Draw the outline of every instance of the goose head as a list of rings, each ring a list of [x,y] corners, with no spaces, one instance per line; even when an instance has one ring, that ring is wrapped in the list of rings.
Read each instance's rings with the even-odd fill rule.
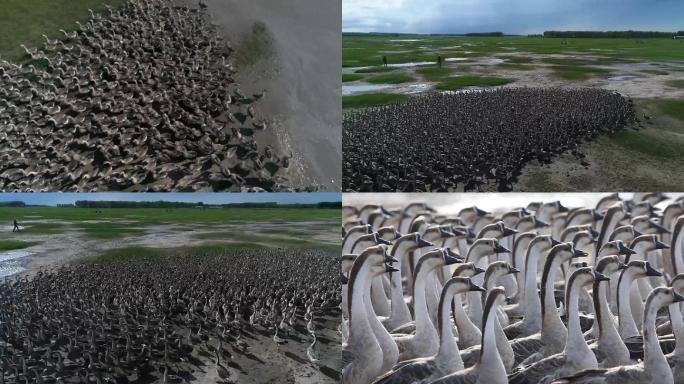
[[[489,264],[486,270],[484,277],[484,284],[485,288],[495,286],[498,282],[500,277],[509,274],[519,273],[519,270],[511,266],[508,262],[502,261],[496,261]]]
[[[651,203],[652,202],[646,201],[641,201],[632,204],[630,208],[631,215],[634,217],[645,215],[652,216],[660,210]]]
[[[567,223],[569,226],[576,225],[588,224],[596,222],[603,219],[604,215],[599,212],[595,209],[589,208],[578,208],[569,213],[567,219]]]
[[[420,258],[416,267],[415,274],[417,275],[421,269],[432,270],[438,267],[455,264],[463,261],[462,259],[448,248],[437,248],[423,254]]]
[[[401,237],[401,235],[398,231],[397,232],[393,226],[386,226],[388,227],[383,227],[378,229],[377,231],[381,238],[386,241],[391,242],[395,241]]]
[[[443,240],[449,238],[456,237],[457,235],[453,230],[450,225],[431,225],[423,232],[423,236],[426,240],[431,241],[436,241]]]
[[[359,237],[356,241],[352,247],[352,253],[355,251],[360,251],[368,247],[371,247],[377,245],[390,245],[389,241],[384,240],[378,232],[372,232],[374,233],[364,235]]]
[[[657,234],[670,233],[670,231],[655,221],[656,220],[648,215],[642,215],[633,217],[631,221],[631,225],[637,230],[642,233],[647,234]]]
[[[594,283],[594,281],[607,281],[610,279],[608,277],[594,269],[590,267],[581,267],[574,271],[570,276],[568,280],[568,287],[583,287],[588,285]],[[569,298],[566,296],[566,303],[569,302]]]
[[[684,302],[684,297],[673,288],[671,287],[657,287],[652,290],[647,297],[645,306],[649,309],[653,309],[657,310],[675,303]]]
[[[510,253],[510,250],[500,245],[498,240],[494,238],[479,238],[473,242],[468,251],[467,260],[473,262],[477,264],[480,259],[486,257],[493,256],[499,253]]]
[[[452,277],[459,277],[457,276],[466,277],[472,277],[480,274],[485,272],[485,270],[476,266],[473,262],[467,262],[458,265],[453,272]]]
[[[542,204],[536,212],[536,216],[540,218],[545,221],[550,221],[554,214],[559,213],[563,213],[568,212],[568,208],[562,205],[560,201],[553,201],[551,202],[547,202]]]
[[[684,295],[684,273],[675,276],[670,283],[670,285],[678,294],[683,295]]]
[[[658,236],[654,234],[644,234],[636,238],[631,242],[630,247],[640,254],[645,254],[657,250],[664,249],[668,249],[669,247],[667,244],[660,242]]]
[[[527,209],[523,208],[516,208],[503,214],[501,218],[505,225],[509,227],[515,227],[522,219],[531,215],[531,214]]]
[[[499,239],[513,235],[518,233],[518,231],[514,229],[507,227],[506,226],[503,221],[497,221],[499,222],[492,223],[485,226],[480,230],[477,237],[480,238],[491,238],[491,237]]]
[[[627,265],[623,263],[619,255],[615,254],[602,257],[597,263],[595,267],[596,270],[601,273],[609,276],[614,273],[618,271],[627,267]]]
[[[549,223],[543,221],[534,216],[525,216],[519,220],[517,224],[515,229],[520,233],[525,232],[542,229],[541,228],[549,227]]]
[[[606,243],[601,247],[599,251],[598,256],[600,258],[607,255],[617,255],[622,256],[626,263],[628,262],[630,256],[636,253],[634,250],[626,246],[624,242],[620,240],[614,240]]]
[[[630,224],[628,225],[620,226],[614,229],[612,233],[610,234],[609,239],[610,241],[617,240],[621,240],[624,242],[629,243],[635,238],[644,234],[637,230]]]
[[[476,222],[481,218],[486,216],[490,213],[475,206],[471,206],[473,207],[468,207],[463,209],[459,211],[458,216],[464,223],[472,225]]]

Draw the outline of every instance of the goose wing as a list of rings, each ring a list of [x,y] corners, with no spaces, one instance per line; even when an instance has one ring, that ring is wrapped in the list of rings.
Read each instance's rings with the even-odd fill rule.
[[[583,371],[577,374],[554,380],[551,384],[619,384],[632,383],[649,382],[649,377],[645,372],[642,364],[635,364],[637,365],[622,366],[609,369],[592,369]]]
[[[468,368],[451,374],[431,382],[431,384],[477,384],[479,376],[477,372],[472,368]]]
[[[543,359],[528,366],[521,366],[516,368],[513,372],[508,375],[509,384],[535,384],[540,382],[545,377],[553,373],[559,369],[562,368],[566,360],[565,354],[558,354]]]
[[[436,365],[433,358],[421,358],[406,361],[398,364],[391,370],[374,381],[373,384],[410,384],[418,382],[430,376],[436,370]]]
[[[536,334],[511,341],[511,346],[513,350],[515,358],[515,365],[518,365],[532,355],[540,351],[544,345],[541,339],[541,333]]]

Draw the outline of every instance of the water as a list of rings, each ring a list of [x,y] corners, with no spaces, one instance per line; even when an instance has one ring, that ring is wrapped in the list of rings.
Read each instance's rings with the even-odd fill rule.
[[[446,58],[445,61],[448,62],[452,62],[465,61],[469,60],[469,58],[461,57],[457,57],[459,58]]]
[[[608,77],[607,80],[610,81],[625,81],[634,80],[639,78],[639,76],[631,75],[618,75],[620,76],[616,76]]]
[[[394,87],[388,84],[356,84],[352,85],[342,85],[342,95],[344,96],[357,94],[378,91]]]
[[[416,42],[421,41],[418,39],[394,39],[389,41],[393,42]]]
[[[32,253],[24,249],[19,250],[15,250],[0,252],[0,277],[9,276],[20,272],[24,270],[22,263],[22,259],[31,254]]]

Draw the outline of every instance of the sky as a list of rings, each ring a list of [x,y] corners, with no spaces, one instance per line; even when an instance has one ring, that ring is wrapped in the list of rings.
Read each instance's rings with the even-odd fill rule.
[[[203,193],[199,192],[187,193],[114,193],[108,192],[106,193],[0,193],[0,202],[15,201],[21,201],[31,205],[45,205],[70,204],[78,200],[113,201],[160,201],[158,200],[177,202],[202,202],[206,204],[217,204],[251,202],[275,202],[283,204],[304,203],[332,202],[341,201],[341,195],[337,193],[329,193],[325,192],[317,193]]]
[[[458,33],[499,31],[509,34],[520,34],[541,33],[546,30],[647,30],[670,31],[684,30],[684,0],[342,0],[343,12],[343,32],[441,33]]]

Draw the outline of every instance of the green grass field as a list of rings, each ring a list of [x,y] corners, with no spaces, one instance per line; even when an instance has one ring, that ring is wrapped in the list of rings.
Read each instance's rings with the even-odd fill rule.
[[[450,77],[443,80],[437,84],[436,88],[439,90],[458,90],[470,86],[494,86],[505,85],[514,81],[511,79],[496,77],[472,76],[461,76],[457,77]]]
[[[18,241],[12,240],[0,240],[0,251],[7,251],[27,248],[36,244],[38,243],[34,242]]]
[[[363,78],[364,78],[364,76],[360,74],[343,74],[342,77],[342,81],[345,82],[350,82],[359,80]]]
[[[432,81],[438,81],[450,75],[453,71],[453,69],[448,67],[441,67],[434,66],[436,67],[423,67],[415,69],[417,73],[423,76],[425,80]]]
[[[598,61],[593,60],[592,64],[619,62],[627,60],[684,60],[684,44],[682,40],[664,39],[640,39],[641,43],[634,39],[589,38],[575,39],[547,38],[518,36],[490,37],[387,35],[373,35],[343,34],[343,67],[377,66],[382,64],[382,55],[387,56],[389,63],[400,63],[430,61],[434,62],[439,54],[444,58],[453,57],[473,57],[488,56],[503,52],[526,52],[534,54],[546,54],[583,53],[601,56]],[[515,63],[532,63],[532,57],[516,59]],[[570,63],[566,62],[561,65],[587,65],[578,63]],[[389,49],[402,53],[381,53]],[[395,41],[394,40],[418,39],[419,41]],[[561,44],[564,40],[568,44]]]
[[[366,79],[367,83],[378,84],[399,84],[414,81],[414,78],[404,75],[398,75],[388,74],[386,75],[380,75],[371,77]]]
[[[684,88],[684,80],[673,80],[666,82],[666,86],[667,85],[674,88]]]
[[[358,95],[344,96],[342,97],[343,108],[347,109],[350,108],[363,108],[373,106],[379,106],[398,102],[408,99],[407,95],[392,93],[368,93]]]
[[[104,3],[113,6],[120,6],[127,0],[33,0],[29,1],[23,0],[3,0],[0,9],[0,58],[8,60],[21,60],[25,54],[19,44],[24,44],[30,47],[40,47],[44,41],[41,35],[45,34],[51,38],[62,37],[59,28],[69,31],[77,29],[76,21],[85,22],[90,16],[88,9],[92,9],[99,13],[105,11]]]

